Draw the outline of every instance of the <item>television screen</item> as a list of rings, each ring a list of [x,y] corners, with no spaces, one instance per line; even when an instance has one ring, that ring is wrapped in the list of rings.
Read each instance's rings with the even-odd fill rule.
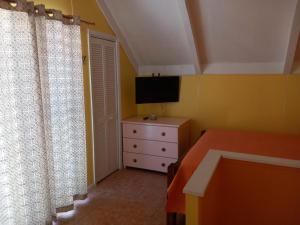
[[[179,76],[167,76],[163,77],[136,77],[136,102],[137,104],[146,103],[153,103],[174,102],[178,102],[179,100]]]

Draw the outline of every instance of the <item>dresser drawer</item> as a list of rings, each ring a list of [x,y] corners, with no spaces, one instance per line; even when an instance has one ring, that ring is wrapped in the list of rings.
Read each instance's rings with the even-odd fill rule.
[[[167,157],[177,159],[178,157],[178,144],[176,143],[165,142],[136,139],[123,138],[123,151],[128,152],[144,154],[158,156]]]
[[[153,170],[166,173],[169,165],[177,161],[176,159],[160,157],[147,155],[131,153],[124,152],[123,155],[123,159],[125,167],[126,166],[140,168],[144,169]]]
[[[127,124],[123,124],[123,137],[141,139],[154,140],[178,143],[178,129],[173,127],[153,126],[145,125]]]

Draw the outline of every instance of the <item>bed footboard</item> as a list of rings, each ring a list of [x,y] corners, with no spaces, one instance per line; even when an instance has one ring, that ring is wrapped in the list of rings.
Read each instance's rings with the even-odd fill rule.
[[[171,183],[176,174],[181,162],[181,160],[178,160],[178,161],[169,165],[167,173],[167,185],[168,187]]]
[[[171,183],[176,174],[181,162],[181,159],[178,160],[178,161],[169,165],[167,173],[167,185],[168,187]],[[167,225],[177,225],[177,213],[167,213]]]
[[[167,184],[168,188],[174,178],[184,157],[184,154],[183,156],[179,158],[177,162],[173,163],[168,166],[167,177]],[[167,225],[184,225],[185,223],[185,215],[174,213],[169,213],[168,211],[167,216]],[[200,137],[207,131],[205,130],[204,129],[201,133]]]

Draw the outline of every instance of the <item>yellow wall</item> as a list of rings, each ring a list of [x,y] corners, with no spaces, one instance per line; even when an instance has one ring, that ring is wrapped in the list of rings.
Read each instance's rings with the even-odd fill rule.
[[[71,0],[33,0],[36,6],[38,4],[43,4],[49,9],[55,9],[60,10],[65,14],[71,14],[72,12],[72,7]]]
[[[87,56],[87,58],[83,66],[84,74],[84,90],[86,110],[86,124],[87,146],[87,151],[88,183],[89,185],[93,183],[93,167],[92,148],[91,125],[90,95],[89,76],[88,57],[88,52],[87,29],[88,29],[114,35],[110,27],[98,7],[95,0],[34,0],[35,4],[45,4],[47,8],[52,8],[60,10],[67,14],[72,14],[80,16],[82,19],[96,23],[96,26],[89,26],[85,24],[81,23],[82,45],[83,56]],[[121,47],[120,53],[121,87],[121,104],[122,118],[137,114],[137,108],[134,101],[134,86],[135,72],[126,55],[123,49]]]
[[[181,85],[180,100],[178,103],[158,104],[144,104],[138,106],[138,114],[143,115],[153,112],[160,115],[171,116],[180,116],[192,118],[192,141],[195,141],[199,135],[201,129],[216,128],[234,129],[256,131],[267,131],[283,133],[300,133],[300,76],[274,75],[204,75],[202,76],[183,76],[181,80]]]

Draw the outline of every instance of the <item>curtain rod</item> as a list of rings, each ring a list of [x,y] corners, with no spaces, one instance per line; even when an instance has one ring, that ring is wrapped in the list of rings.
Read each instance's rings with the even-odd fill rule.
[[[91,22],[83,19],[80,19],[81,22],[86,24],[89,25],[95,26],[96,24],[95,22]],[[11,4],[16,4],[19,2],[16,0],[1,0],[9,3],[14,7],[17,5],[13,5]],[[62,14],[64,18],[71,19],[72,17],[73,16],[67,15]],[[48,11],[47,9],[46,12]]]
[[[95,22],[91,22],[83,19],[80,19],[81,22],[89,25],[95,26],[96,25]],[[72,19],[72,16],[70,15],[63,15],[63,17],[68,19]]]
[[[81,22],[89,25],[95,26],[97,24],[95,22],[91,22],[81,19],[80,20]]]
[[[81,22],[89,25],[95,26],[96,25],[95,22],[91,22],[83,19],[80,19]],[[68,15],[64,15],[63,13],[63,17],[67,19],[72,19],[73,17],[74,16]],[[47,13],[47,10],[46,11]]]

